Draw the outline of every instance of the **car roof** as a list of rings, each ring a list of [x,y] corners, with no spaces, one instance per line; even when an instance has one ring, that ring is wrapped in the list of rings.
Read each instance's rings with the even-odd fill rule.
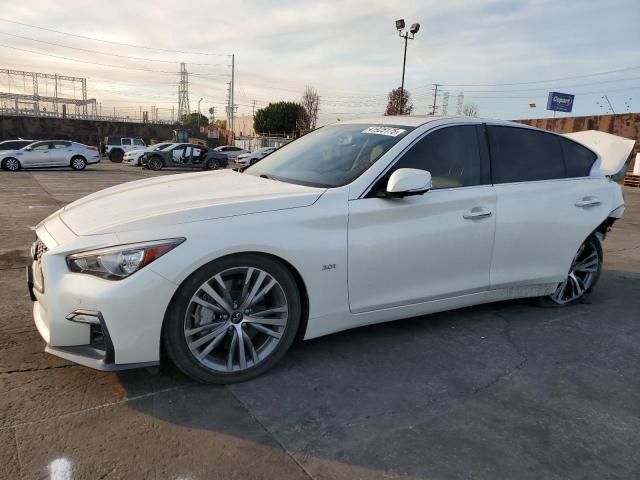
[[[474,117],[456,116],[411,115],[407,116],[385,116],[367,117],[345,120],[334,123],[334,125],[345,124],[361,124],[384,125],[388,125],[412,127],[419,127],[434,122],[439,121],[442,123],[465,123],[463,122],[476,123],[480,122],[492,124],[509,126],[528,127],[528,126],[520,123],[502,120],[478,118]]]

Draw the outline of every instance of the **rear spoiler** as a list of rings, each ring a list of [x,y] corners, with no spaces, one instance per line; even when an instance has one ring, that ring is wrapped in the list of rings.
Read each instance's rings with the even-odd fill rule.
[[[609,177],[615,181],[618,181],[625,177],[632,150],[636,142],[630,139],[595,130],[583,131],[564,134],[562,135],[584,145],[598,154],[601,159],[600,171],[602,175]]]

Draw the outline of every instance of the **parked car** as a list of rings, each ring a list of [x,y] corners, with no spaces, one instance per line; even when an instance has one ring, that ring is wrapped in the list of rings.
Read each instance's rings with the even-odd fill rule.
[[[146,147],[146,144],[142,138],[130,137],[114,137],[110,136],[105,138],[105,152],[107,157],[114,163],[120,163],[123,161],[125,153],[134,150],[138,150]]]
[[[256,163],[277,149],[276,147],[264,147],[250,153],[238,155],[234,162],[240,166],[246,167],[252,165]]]
[[[220,146],[222,147],[217,147],[213,150],[222,153],[227,156],[229,160],[235,159],[239,155],[249,153],[249,151],[236,146]]]
[[[26,146],[36,141],[34,140],[29,140],[18,139],[14,140],[8,140],[0,142],[0,151],[12,150],[16,150]]]
[[[218,152],[210,151],[203,145],[183,143],[176,143],[164,149],[145,153],[141,160],[142,168],[148,168],[152,170],[160,170],[166,167],[195,168],[209,170],[214,170],[226,167],[228,162],[226,156]]]
[[[625,209],[621,187],[610,178],[623,170],[634,142],[598,132],[587,134],[579,141],[517,123],[469,118],[391,116],[327,125],[288,144],[240,174],[231,170],[156,178],[115,186],[65,206],[37,226],[29,284],[36,327],[48,344],[47,352],[101,370],[115,370],[159,364],[161,349],[185,373],[200,382],[223,383],[242,381],[264,373],[280,360],[297,336],[308,339],[360,326],[513,298],[536,297],[541,304],[559,307],[579,302],[588,296],[598,281],[603,261],[601,242]],[[606,149],[606,143],[625,143],[624,149]]]
[[[41,167],[57,167],[68,166],[75,170],[82,170],[89,164],[99,163],[100,157],[97,147],[64,140],[54,140],[52,141],[44,141],[34,142],[21,148],[14,150],[9,150],[0,152],[0,166],[5,170],[16,171],[22,168]]]
[[[127,163],[138,166],[142,166],[141,160],[144,154],[150,152],[162,150],[174,144],[172,143],[159,143],[148,147],[143,149],[133,150],[126,152],[123,158],[124,162]]]

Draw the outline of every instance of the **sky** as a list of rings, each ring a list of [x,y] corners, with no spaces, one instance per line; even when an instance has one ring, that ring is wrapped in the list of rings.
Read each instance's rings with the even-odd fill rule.
[[[110,111],[132,116],[155,105],[161,118],[169,118],[178,103],[179,62],[185,62],[190,75],[189,95],[191,111],[197,111],[199,98],[203,114],[213,107],[215,118],[224,118],[228,83],[231,79],[231,53],[235,61],[235,101],[238,115],[252,114],[252,110],[280,100],[298,101],[306,85],[314,87],[320,96],[319,124],[384,113],[388,91],[401,85],[403,44],[393,21],[403,17],[408,25],[418,21],[422,28],[408,46],[405,87],[410,92],[415,114],[431,114],[434,83],[441,84],[438,92],[450,92],[448,114],[455,114],[458,94],[464,92],[464,103],[475,103],[482,117],[510,119],[550,117],[545,108],[549,90],[576,94],[573,115],[588,115],[611,111],[603,95],[607,96],[615,112],[640,111],[640,0],[402,0],[352,0],[303,2],[299,0],[171,1],[125,1],[39,0],[4,2],[0,12],[0,67],[86,77],[89,98],[96,98],[103,114]],[[9,85],[0,76],[0,91],[28,89],[27,85]],[[443,95],[435,100],[441,112]],[[41,94],[52,86],[40,85]]]

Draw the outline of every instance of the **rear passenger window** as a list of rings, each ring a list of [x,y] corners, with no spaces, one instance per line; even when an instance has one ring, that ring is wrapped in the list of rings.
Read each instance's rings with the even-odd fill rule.
[[[584,177],[589,175],[592,167],[597,157],[592,151],[570,140],[561,137],[560,141],[564,157],[566,172],[566,177],[570,178],[575,177]]]
[[[131,146],[131,139],[129,138],[123,138],[122,141],[122,145],[125,146]]]
[[[392,171],[401,168],[412,168],[430,171],[434,189],[482,185],[481,162],[476,126],[470,125],[442,128],[428,134],[417,142],[396,164]]]
[[[558,136],[540,131],[514,127],[488,126],[492,164],[492,175],[494,184],[505,183],[534,181],[564,178],[565,172],[562,151]]]

